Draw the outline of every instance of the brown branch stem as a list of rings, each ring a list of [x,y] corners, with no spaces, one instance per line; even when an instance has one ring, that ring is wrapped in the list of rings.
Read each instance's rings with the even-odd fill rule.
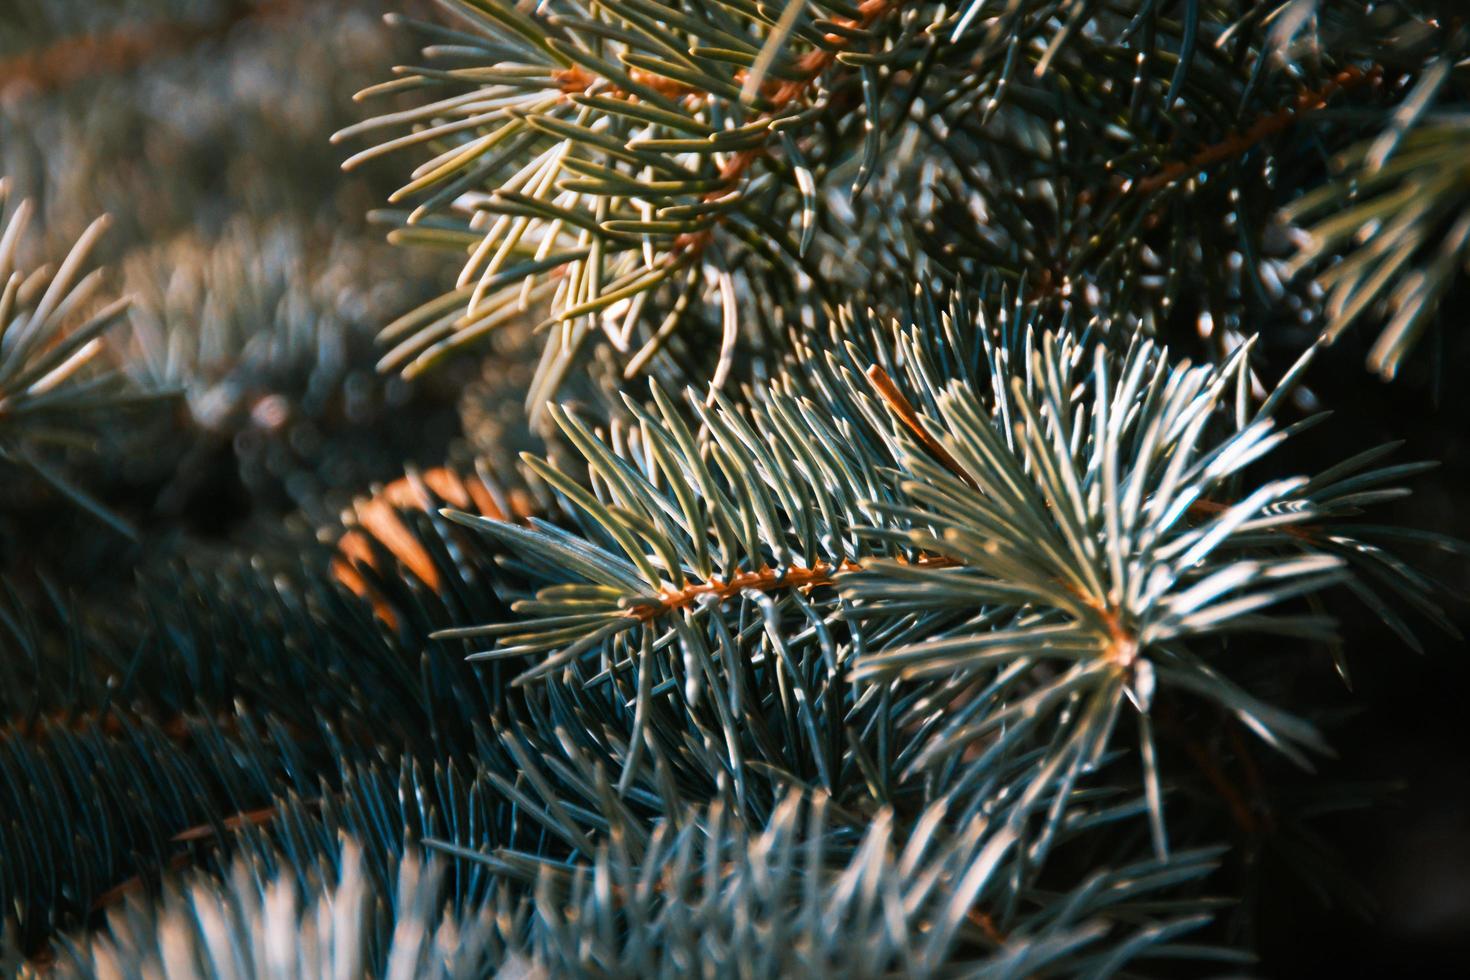
[[[695,582],[682,588],[663,593],[657,603],[638,606],[628,611],[631,617],[646,623],[678,610],[686,608],[709,596],[721,602],[736,597],[746,590],[767,592],[788,588],[808,591],[819,587],[834,585],[842,576],[863,570],[861,562],[847,560],[833,565],[820,560],[809,566],[793,566],[780,570],[767,567],[752,571],[738,573],[725,580],[716,575],[708,580]],[[921,567],[938,568],[958,567],[960,562],[943,556],[922,556],[910,563]]]
[[[823,36],[829,46],[808,52],[796,61],[798,79],[766,83],[762,93],[769,108],[750,122],[773,121],[810,90],[848,47],[852,39],[833,30]],[[761,146],[733,153],[718,173],[725,187],[703,195],[705,201],[715,200],[727,193],[730,185],[737,183],[766,151],[771,135],[769,129]],[[834,18],[836,28],[865,31],[885,15],[899,7],[905,0],[863,0],[858,7],[858,16],[851,18]],[[565,95],[585,94],[600,80],[579,66],[572,66],[553,75]],[[651,73],[634,71],[632,78],[672,98],[698,98],[707,95],[681,83],[657,77]],[[675,238],[668,254],[675,259],[683,253],[698,253],[708,244],[719,221],[717,216],[714,225],[697,232],[684,233]],[[607,94],[635,101],[636,96],[613,87]],[[743,82],[743,71],[736,73],[736,82]]]
[[[106,32],[63,37],[40,49],[21,52],[0,60],[0,95],[14,90],[55,91],[88,78],[125,73],[154,59],[167,56],[224,36],[240,23],[272,19],[291,12],[301,5],[297,0],[272,0],[258,5],[237,2],[215,20],[200,24],[162,23],[125,25]]]
[[[1351,65],[1336,74],[1319,88],[1301,91],[1291,104],[1257,119],[1247,130],[1231,132],[1221,141],[1201,148],[1185,160],[1171,162],[1155,173],[1136,180],[1123,181],[1116,189],[1117,193],[1146,195],[1214,165],[1242,156],[1263,141],[1288,129],[1305,116],[1324,108],[1335,95],[1369,84],[1376,84],[1382,77],[1382,69],[1376,65],[1366,69]]]

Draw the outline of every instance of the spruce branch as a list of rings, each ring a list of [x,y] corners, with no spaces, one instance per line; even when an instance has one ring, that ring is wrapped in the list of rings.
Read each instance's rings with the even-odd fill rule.
[[[390,126],[411,131],[354,156],[348,165],[423,144],[437,152],[394,197],[417,206],[391,216],[397,237],[466,251],[457,290],[391,324],[383,366],[415,374],[532,309],[551,339],[527,404],[535,411],[555,394],[581,349],[601,333],[629,378],[673,345],[693,352],[696,374],[663,373],[665,381],[724,381],[735,364],[784,336],[752,336],[741,320],[802,304],[825,313],[848,287],[841,264],[854,247],[881,267],[899,239],[917,274],[957,282],[994,268],[1026,283],[1026,296],[1108,320],[1169,321],[1190,285],[1224,264],[1238,263],[1240,274],[1213,278],[1197,315],[1222,359],[1287,276],[1273,243],[1273,174],[1306,165],[1307,155],[1277,138],[1310,117],[1337,140],[1349,113],[1328,109],[1347,92],[1369,107],[1397,80],[1425,72],[1407,106],[1429,103],[1461,44],[1452,24],[1345,3],[1306,17],[1300,4],[1188,4],[1180,17],[1147,2],[1107,8],[1026,1],[992,10],[981,1],[955,10],[875,2],[807,21],[815,11],[670,4],[596,6],[590,13],[507,12],[488,2],[456,6],[463,29],[416,23],[442,67],[409,68],[371,94],[438,88],[445,97],[348,127],[338,139]],[[834,177],[855,170],[868,198],[838,195]],[[1375,140],[1380,155],[1401,140],[1409,124],[1400,119]],[[1444,48],[1432,65],[1415,69],[1432,39]],[[720,336],[718,358],[704,354],[702,330]],[[1211,216],[1228,207],[1231,219],[1218,227]],[[888,301],[877,282],[870,302]],[[929,149],[953,166],[936,168]]]
[[[105,337],[121,323],[129,299],[101,300],[102,273],[83,273],[91,252],[108,225],[106,217],[94,220],[59,266],[24,269],[22,248],[33,210],[28,200],[12,205],[10,181],[0,178],[0,348],[0,461],[24,468],[103,523],[130,537],[134,533],[128,524],[67,478],[47,457],[57,449],[88,445],[102,416],[167,396],[167,392],[133,390],[118,371],[106,366]]]
[[[214,822],[222,805],[231,810],[284,790],[300,748],[284,731],[242,715],[238,731],[227,730],[208,717],[192,716],[173,735],[146,720],[114,715],[102,724],[70,723],[65,727],[49,726],[39,733],[8,728],[0,733],[0,796],[10,817],[0,829],[0,848],[8,858],[0,875],[0,892],[7,910],[7,931],[16,943],[33,949],[55,929],[80,922],[117,883],[141,867],[162,871],[181,853],[171,835],[191,825]]]
[[[311,977],[331,973],[450,978],[477,975],[504,957],[504,946],[490,905],[476,915],[457,916],[442,907],[447,869],[443,862],[424,864],[418,855],[408,854],[389,887],[375,885],[366,870],[359,843],[347,839],[330,859],[336,870],[301,887],[292,876],[269,874],[259,861],[238,860],[222,874],[197,873],[173,879],[160,902],[136,901],[111,915],[105,933],[78,937],[39,972],[82,979],[109,975],[136,977],[186,969],[204,972],[237,969],[249,976]]]
[[[1384,519],[1431,464],[1400,459],[1398,442],[1301,451],[1329,430],[1308,385],[1328,340],[1377,315],[1391,321],[1374,357],[1391,370],[1463,284],[1465,21],[1434,0],[1006,0],[820,0],[772,5],[746,0],[439,0],[443,24],[389,18],[424,39],[423,59],[359,95],[394,102],[336,137],[370,139],[348,168],[419,153],[389,198],[390,241],[457,252],[455,286],[383,328],[381,368],[416,375],[506,327],[544,335],[527,400],[555,426],[506,491],[488,462],[387,470],[369,454],[429,456],[421,413],[363,383],[375,357],[352,329],[413,303],[367,247],[297,227],[338,228],[342,195],[237,167],[237,146],[305,127],[345,76],[254,30],[223,71],[146,71],[57,129],[67,92],[15,103],[34,122],[6,154],[54,192],[42,224],[64,229],[87,198],[138,185],[99,165],[97,126],[128,133],[123,159],[176,164],[136,211],[203,228],[218,212],[179,188],[196,180],[290,208],[276,223],[186,234],[121,262],[133,304],[132,379],[185,387],[195,445],[230,446],[249,432],[301,515],[201,534],[166,530],[121,560],[60,583],[24,566],[0,595],[0,972],[140,978],[162,973],[469,975],[1111,976],[1244,962],[1207,941],[1241,931],[1213,921],[1274,853],[1317,890],[1344,894],[1309,821],[1364,802],[1364,789],[1304,776],[1328,747],[1332,707],[1296,681],[1357,665],[1333,615],[1344,601],[1419,649],[1419,620],[1454,631],[1444,587],[1414,560],[1425,547],[1467,547]],[[0,221],[0,448],[65,488],[63,458],[136,394],[104,361],[101,276],[83,276],[95,226],[58,270],[21,273],[23,220]],[[113,12],[41,13],[0,32],[0,48],[44,19],[72,37],[159,4],[125,0]],[[461,410],[488,416],[532,369],[491,360]],[[154,139],[148,88],[196,90],[175,133]],[[102,70],[164,52],[103,45],[91,51]],[[530,434],[494,426],[481,450],[507,454]],[[262,85],[256,112],[238,112],[239,68]],[[376,39],[331,32],[371,60]],[[1301,325],[1328,327],[1303,355]]]
[[[765,826],[748,827],[715,806],[688,813],[683,824],[660,823],[635,854],[626,835],[575,867],[508,852],[488,856],[439,842],[427,854],[410,848],[385,879],[375,875],[365,842],[349,836],[307,880],[272,870],[287,863],[283,854],[244,857],[218,872],[194,872],[169,879],[161,903],[132,900],[109,916],[106,930],[66,941],[45,969],[60,977],[141,976],[186,963],[200,970],[227,963],[249,972],[303,977],[342,967],[375,975],[453,977],[514,970],[577,977],[611,975],[682,976],[696,959],[717,974],[755,965],[765,974],[940,977],[956,962],[983,976],[1064,976],[1089,971],[1109,972],[1158,959],[1239,959],[1205,945],[1178,941],[1207,923],[1212,904],[1205,900],[1158,901],[1156,896],[1209,875],[1219,851],[1199,850],[1170,861],[1127,864],[1062,891],[1024,895],[1032,924],[1004,937],[967,900],[999,897],[1008,888],[1001,870],[1009,840],[979,824],[953,836],[936,831],[934,816],[907,842],[889,817],[858,834],[836,826],[821,800],[790,796]],[[470,902],[456,900],[455,885],[470,861],[482,862],[502,878],[493,890]]]
[[[598,936],[592,960],[616,971],[677,975],[696,954],[718,972],[749,964],[760,973],[834,976],[941,975],[959,963],[980,976],[1066,975],[1129,959],[1169,936],[1184,935],[1204,925],[1204,906],[1187,901],[1146,925],[1130,926],[1132,899],[1114,900],[1151,891],[1173,871],[1186,881],[1208,873],[1211,850],[1182,855],[1177,865],[1138,863],[1059,893],[1016,895],[1028,925],[1004,932],[984,907],[1007,904],[1010,889],[1003,872],[1015,842],[1006,831],[975,821],[951,833],[938,805],[919,817],[915,835],[903,840],[893,813],[881,813],[862,831],[837,824],[822,797],[793,793],[782,800],[764,826],[752,827],[727,814],[721,802],[688,816],[682,826],[658,825],[641,848],[614,846],[602,850],[588,868],[541,863],[533,917],[532,960],[552,972],[580,976],[589,957],[578,944]],[[504,853],[480,857],[489,865],[524,874]],[[578,874],[609,882],[601,894],[577,887]],[[645,932],[627,933],[612,926],[614,916],[636,922]],[[1208,949],[1197,947],[1178,954],[1210,956]],[[635,839],[616,827],[613,840]],[[658,874],[635,873],[652,866]]]
[[[0,660],[0,717],[28,732],[34,718],[71,717],[113,724],[108,718],[138,716],[165,728],[179,717],[228,715],[241,705],[270,713],[287,732],[317,731],[319,716],[335,718],[336,739],[353,744],[385,739],[416,754],[452,754],[475,744],[477,727],[501,699],[501,686],[491,671],[476,672],[463,665],[463,644],[423,641],[429,632],[467,619],[503,619],[506,611],[494,597],[490,583],[515,577],[497,565],[498,554],[481,540],[411,506],[391,511],[410,555],[431,581],[421,579],[398,555],[356,523],[321,529],[327,540],[349,539],[335,549],[313,539],[293,541],[293,555],[213,556],[198,545],[183,559],[140,570],[135,584],[116,584],[103,604],[50,589],[46,602],[28,601],[8,583],[0,607],[0,642],[9,654]],[[381,716],[380,705],[407,697],[418,709]],[[425,485],[431,508],[448,503]]]
[[[1395,136],[1391,159],[1382,152],[1383,136],[1355,145],[1335,158],[1333,179],[1296,200],[1284,210],[1283,218],[1303,230],[1288,270],[1292,275],[1314,270],[1313,284],[1325,295],[1322,335],[1330,342],[1355,325],[1377,314],[1387,318],[1367,357],[1369,368],[1391,379],[1434,319],[1470,260],[1470,168],[1465,163],[1470,142],[1470,118],[1460,113],[1433,116]]]
[[[1377,65],[1365,69],[1350,64],[1319,87],[1301,92],[1291,104],[1259,118],[1243,131],[1230,133],[1225,139],[1199,149],[1188,160],[1172,162],[1157,172],[1133,181],[1124,181],[1117,186],[1118,192],[1148,196],[1173,183],[1244,155],[1266,140],[1281,134],[1300,122],[1304,116],[1326,108],[1334,96],[1362,86],[1380,84],[1383,70]]]
[[[1142,786],[1158,852],[1168,850],[1151,706],[1163,695],[1212,701],[1272,746],[1301,763],[1324,745],[1316,730],[1232,681],[1229,656],[1204,655],[1209,637],[1269,633],[1327,641],[1331,623],[1317,615],[1267,611],[1344,583],[1349,566],[1366,573],[1352,588],[1383,577],[1349,553],[1374,553],[1339,519],[1395,493],[1374,489],[1418,470],[1417,466],[1373,468],[1378,454],[1363,454],[1317,476],[1238,486],[1252,464],[1294,436],[1248,399],[1249,344],[1222,367],[1174,366],[1163,349],[1138,339],[1122,355],[1064,333],[1018,332],[1002,347],[982,328],[955,346],[983,351],[979,367],[952,380],[930,372],[917,328],[897,343],[924,415],[882,366],[868,367],[878,398],[835,358],[806,363],[740,411],[723,402],[711,411],[690,391],[687,405],[710,435],[704,452],[661,392],[650,409],[628,400],[637,422],[607,442],[560,408],[551,413],[590,466],[590,487],[541,460],[527,461],[585,520],[581,539],[546,525],[523,527],[452,514],[541,564],[553,585],[512,606],[527,619],[444,631],[446,639],[497,638],[482,658],[537,658],[519,681],[623,685],[633,700],[634,746],[650,736],[652,691],[673,684],[657,652],[685,654],[686,710],[725,736],[737,788],[770,748],[746,735],[723,703],[767,664],[792,684],[786,722],[816,751],[816,775],[836,798],[855,808],[880,785],[880,800],[967,757],[964,782],[988,801],[1022,757],[1041,769],[1002,809],[1013,827],[1027,829],[1028,859],[1041,864],[1067,812],[1061,803],[1107,757],[1122,705],[1131,701],[1139,715]],[[824,744],[825,706],[850,682],[857,706],[894,681],[922,690],[888,736],[889,770],[868,770],[885,753],[853,742],[851,760]],[[1409,589],[1432,610],[1434,586],[1414,575]],[[624,760],[621,786],[638,779],[638,754]],[[1296,372],[1265,406],[1280,407]]]
[[[845,64],[854,47],[883,44],[900,5],[874,0],[852,9],[840,5],[816,19],[796,4],[778,24],[757,8],[700,9],[649,3],[594,8],[592,19],[550,8],[525,15],[496,3],[453,6],[472,33],[418,24],[444,53],[506,59],[487,68],[407,68],[400,82],[470,89],[418,109],[386,114],[338,133],[336,139],[407,122],[415,131],[349,158],[348,168],[392,150],[427,142],[444,150],[393,197],[420,199],[399,236],[465,244],[471,253],[453,293],[388,327],[383,338],[399,342],[383,363],[415,374],[455,347],[478,339],[533,303],[547,303],[559,343],[528,403],[535,406],[554,393],[578,349],[592,333],[605,332],[630,365],[643,363],[677,330],[678,315],[646,338],[640,351],[630,345],[649,291],[684,280],[686,293],[701,276],[728,276],[737,252],[759,257],[762,275],[781,273],[784,260],[801,261],[815,226],[816,192],[805,156],[817,149],[807,134],[819,120],[836,120],[832,102],[861,74],[863,90],[872,88],[872,64]],[[791,242],[771,217],[769,198],[783,185],[800,185],[802,243]],[[722,227],[732,236],[715,257],[703,256]],[[722,286],[729,345],[733,294]],[[877,119],[868,119],[869,158],[876,149]],[[437,216],[447,210],[469,214],[467,226]],[[779,141],[788,159],[773,158]]]

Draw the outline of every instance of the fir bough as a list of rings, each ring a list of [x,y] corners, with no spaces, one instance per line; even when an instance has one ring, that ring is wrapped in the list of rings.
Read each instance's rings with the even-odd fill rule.
[[[17,975],[1108,976],[1235,968],[1255,951],[1256,898],[1282,866],[1319,893],[1352,894],[1323,839],[1323,819],[1373,800],[1374,788],[1314,774],[1333,748],[1335,686],[1375,651],[1338,628],[1350,605],[1415,649],[1425,622],[1455,632],[1428,550],[1464,551],[1395,507],[1432,469],[1327,418],[1315,386],[1332,344],[1363,343],[1375,371],[1402,375],[1432,359],[1416,348],[1464,288],[1466,25],[1452,4],[1206,0],[1171,3],[662,0],[440,0],[441,20],[394,14],[382,35],[335,7],[131,0],[83,21],[37,7],[0,30],[0,56],[25,69],[7,89],[5,159],[41,197],[45,251],[99,198],[134,197],[117,263],[135,299],[132,342],[107,344],[126,308],[86,266],[99,224],[53,270],[21,247],[29,212],[7,206],[0,242],[0,463],[60,490],[63,508],[7,506],[0,636],[0,952]],[[528,334],[541,359],[523,395],[528,421],[472,461],[398,378],[375,387],[357,331],[442,286],[361,243],[348,213],[382,190],[391,240],[455,252],[448,289],[382,327],[378,368],[453,389],[479,341]],[[78,508],[119,526],[133,515],[137,542],[32,556],[28,545]],[[356,121],[340,87],[405,32],[423,41],[422,58],[359,94],[385,107]],[[464,424],[507,414],[498,394],[518,377],[494,356],[458,399]],[[299,147],[335,128],[366,175],[339,189]],[[170,424],[131,428],[122,408],[176,385],[185,396]],[[302,39],[340,22],[341,70]],[[212,500],[217,456],[247,502]],[[119,454],[153,484],[97,479]],[[185,520],[184,496],[224,513],[218,523]],[[72,55],[121,45],[127,57],[83,66]],[[274,213],[225,223],[226,201]],[[539,450],[506,459],[534,431]]]

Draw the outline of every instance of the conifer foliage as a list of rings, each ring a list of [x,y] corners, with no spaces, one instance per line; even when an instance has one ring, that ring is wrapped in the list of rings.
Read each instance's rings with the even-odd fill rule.
[[[39,206],[0,182],[0,534],[0,965],[16,976],[1112,976],[1251,969],[1264,867],[1289,869],[1295,886],[1346,896],[1321,820],[1376,797],[1320,775],[1357,664],[1456,630],[1451,592],[1431,570],[1463,569],[1464,548],[1396,506],[1435,468],[1332,420],[1320,394],[1321,362],[1349,345],[1361,382],[1456,370],[1453,314],[1470,263],[1470,20],[1434,0],[862,0],[395,0],[381,28],[360,16],[376,3],[133,2],[75,26],[39,7],[0,30],[0,61],[17,65],[0,151]],[[88,268],[107,221],[75,229],[74,189],[97,164],[87,131],[212,71],[218,47],[234,83],[197,87],[198,121],[140,136],[145,158],[182,176],[119,167],[104,184],[140,201],[111,251],[132,296]],[[330,75],[304,21],[355,39]],[[1376,643],[1341,634],[1343,611],[1364,609],[1383,630]],[[84,126],[71,99],[116,99]],[[347,99],[342,79],[383,73],[393,73]],[[37,255],[75,233],[54,267]]]

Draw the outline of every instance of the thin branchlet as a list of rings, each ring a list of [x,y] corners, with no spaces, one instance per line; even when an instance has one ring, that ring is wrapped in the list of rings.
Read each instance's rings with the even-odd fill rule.
[[[1114,192],[1120,194],[1134,194],[1146,197],[1178,181],[1244,155],[1263,142],[1288,130],[1310,115],[1326,108],[1333,97],[1366,86],[1378,85],[1383,79],[1383,69],[1376,65],[1365,68],[1352,65],[1341,70],[1318,88],[1301,91],[1292,103],[1257,119],[1246,130],[1232,132],[1224,139],[1199,149],[1186,160],[1172,162],[1153,173],[1135,180],[1124,180],[1115,185]]]

